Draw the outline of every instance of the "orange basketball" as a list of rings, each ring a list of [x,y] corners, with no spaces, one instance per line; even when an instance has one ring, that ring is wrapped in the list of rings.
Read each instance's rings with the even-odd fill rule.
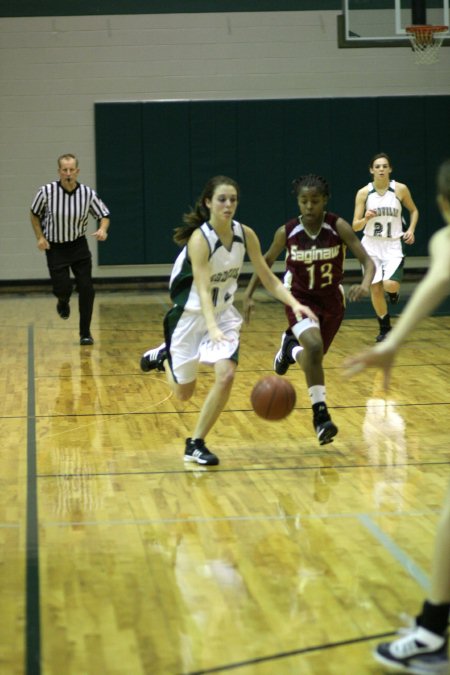
[[[291,413],[295,405],[296,399],[296,393],[291,383],[287,380],[275,375],[269,375],[259,380],[255,385],[251,393],[251,404],[256,414],[266,420],[281,420]]]

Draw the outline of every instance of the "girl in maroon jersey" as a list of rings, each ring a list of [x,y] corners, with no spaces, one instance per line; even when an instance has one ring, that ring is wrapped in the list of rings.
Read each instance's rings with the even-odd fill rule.
[[[345,300],[342,284],[345,249],[349,248],[362,265],[364,272],[362,282],[349,288],[348,299],[354,301],[370,294],[370,285],[376,268],[349,223],[337,215],[326,210],[330,192],[327,181],[320,176],[309,174],[293,180],[293,191],[297,199],[300,215],[290,220],[276,230],[271,246],[264,256],[270,268],[282,252],[286,248],[286,271],[283,282],[295,298],[312,309],[318,318],[319,323],[307,318],[298,321],[289,307],[285,308],[289,326],[282,336],[281,345],[274,359],[274,371],[280,375],[285,374],[291,364],[297,362],[304,371],[313,412],[313,423],[320,445],[331,443],[338,430],[327,410],[323,358],[337,332],[344,316]],[[253,305],[252,295],[259,282],[258,278],[254,273],[244,295],[244,316],[248,322]]]

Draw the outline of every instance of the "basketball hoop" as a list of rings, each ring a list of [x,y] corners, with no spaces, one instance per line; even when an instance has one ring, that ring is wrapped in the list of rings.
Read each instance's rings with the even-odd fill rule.
[[[411,42],[411,46],[415,54],[416,63],[421,64],[431,64],[438,62],[438,53],[444,39],[444,34],[448,31],[448,27],[443,25],[413,25],[405,27],[405,29]]]

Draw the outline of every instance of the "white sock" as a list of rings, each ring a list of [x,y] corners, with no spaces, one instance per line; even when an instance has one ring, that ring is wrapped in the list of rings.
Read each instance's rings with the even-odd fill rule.
[[[304,348],[300,345],[298,346],[293,347],[292,352],[292,357],[296,362],[297,360],[297,355],[301,353],[302,352]]]
[[[326,389],[324,385],[314,385],[309,387],[308,391],[312,405],[326,401]]]

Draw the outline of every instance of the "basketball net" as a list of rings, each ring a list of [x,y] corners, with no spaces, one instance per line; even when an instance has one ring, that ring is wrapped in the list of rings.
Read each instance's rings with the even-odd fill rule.
[[[417,64],[424,64],[429,65],[437,62],[439,50],[444,40],[444,36],[448,29],[448,26],[416,25],[412,25],[405,28],[415,55],[415,60]]]

